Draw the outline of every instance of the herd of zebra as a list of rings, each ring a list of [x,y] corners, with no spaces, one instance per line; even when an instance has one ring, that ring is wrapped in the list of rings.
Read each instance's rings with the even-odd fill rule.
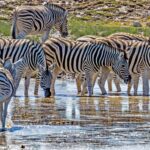
[[[108,77],[110,82],[109,86],[111,91],[111,80],[115,79],[117,90],[120,91],[120,78],[124,80],[125,83],[128,83],[128,93],[130,93],[132,82],[134,86],[134,93],[136,96],[140,74],[142,75],[143,81],[143,95],[149,95],[148,75],[150,68],[150,52],[149,39],[146,37],[124,33],[116,33],[104,38],[105,37],[87,36],[81,37],[75,40],[71,40],[66,38],[68,34],[67,21],[67,10],[57,5],[48,3],[44,3],[43,5],[37,6],[20,6],[15,9],[12,16],[12,29],[11,31],[12,39],[0,38],[0,114],[3,130],[5,127],[5,123],[7,112],[7,107],[12,96],[15,96],[21,77],[25,76],[25,88],[24,92],[25,96],[28,96],[28,91],[31,75],[36,73],[36,79],[34,93],[37,96],[39,84],[44,91],[45,97],[53,96],[55,93],[54,85],[57,77],[60,72],[70,73],[76,75],[76,83],[78,91],[78,94],[84,95],[87,87],[89,96],[93,95],[93,87],[98,76],[100,77],[98,81],[99,86],[103,94],[106,94],[105,83]],[[26,35],[33,34],[40,34],[43,33],[43,35],[40,42],[36,42],[32,40],[24,39]],[[53,26],[59,31],[62,37],[54,37],[48,38],[50,31]],[[53,66],[53,70],[49,69]]]

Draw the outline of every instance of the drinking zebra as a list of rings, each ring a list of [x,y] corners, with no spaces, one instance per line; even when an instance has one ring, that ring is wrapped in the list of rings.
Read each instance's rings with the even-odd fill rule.
[[[149,37],[139,35],[126,33],[122,32],[118,32],[120,33],[115,33],[109,36],[109,38],[115,38],[123,40],[132,41],[144,41],[149,42]],[[145,67],[144,71],[142,71],[141,75],[142,73],[143,86],[143,95],[145,96],[149,95],[149,86],[148,81],[150,70],[150,69],[146,69]],[[137,92],[139,80],[140,74],[135,75],[137,76],[133,75],[136,77],[134,77],[135,79],[133,83],[134,87],[134,94],[137,95]],[[128,89],[128,93],[130,94],[132,84],[129,84]]]
[[[99,75],[100,79],[98,80],[98,84],[100,88],[103,95],[106,94],[107,94],[107,92],[105,88],[105,82],[107,78],[108,83],[108,87],[109,91],[112,91],[112,79],[114,79],[114,82],[118,92],[122,91],[121,90],[121,88],[119,82],[120,78],[113,72],[112,72],[111,68],[102,67],[100,73],[98,74],[97,75],[95,78],[96,81],[96,79]],[[82,42],[101,43],[99,42],[107,44],[109,45],[109,43],[105,42],[105,38],[104,37],[100,37],[91,35],[85,35],[87,36],[80,37],[76,40]],[[78,76],[76,79],[77,87],[79,93],[81,90],[81,76]],[[98,42],[96,41],[98,38]],[[113,46],[113,44],[110,45]],[[108,74],[105,73],[107,72]],[[83,79],[82,81],[84,82]],[[82,84],[84,84],[83,82]]]
[[[5,60],[4,63],[1,59],[0,68],[0,119],[2,123],[2,130],[5,130],[5,128],[7,112],[8,105],[13,95],[15,89],[14,86],[14,82],[15,68],[10,59]]]
[[[137,49],[137,44],[138,45],[141,45],[141,47],[140,46],[138,47],[139,49],[139,53],[141,49],[141,54],[144,48],[143,46],[142,48],[142,46],[146,44],[146,45],[150,43],[148,42],[150,41],[146,40],[142,42],[142,39],[141,41],[129,40],[123,40],[116,37],[110,36],[110,37],[102,39],[103,38],[97,39],[96,39],[95,43],[101,43],[105,42],[107,44],[112,46],[116,48],[122,49],[122,50],[126,51],[127,54],[128,52],[128,57],[130,60],[132,48]],[[130,70],[130,73],[132,77],[134,85],[134,95],[137,95],[137,91],[139,79],[139,77],[141,74],[145,76],[143,77],[146,78],[146,79],[145,79],[144,79],[144,83],[143,85],[147,85],[148,83],[148,81],[146,83],[145,80],[146,80],[147,80],[147,67],[149,68],[148,66],[144,65],[145,66],[141,65],[141,67],[139,64],[138,68],[139,66],[138,71],[139,69],[138,73],[134,73],[133,70]],[[102,77],[101,79],[104,83],[106,76],[107,72],[102,74],[104,74],[104,80]],[[131,85],[129,83],[128,86],[128,93],[130,94]],[[149,90],[145,90],[147,91],[145,93],[143,89],[143,95],[147,95],[149,94]],[[144,62],[146,61],[142,59],[143,63]],[[144,42],[145,44],[142,43]],[[144,88],[147,89],[149,88]]]
[[[112,47],[110,47],[103,43],[104,44],[95,44],[87,43],[72,41],[62,38],[51,38],[44,43],[43,46],[46,57],[46,61],[48,65],[54,64],[55,62],[56,66],[53,72],[53,76],[51,86],[51,92],[53,96],[55,92],[54,89],[54,84],[57,76],[62,70],[66,72],[67,73],[76,73],[78,74],[85,73],[88,89],[89,96],[93,95],[92,94],[92,87],[93,89],[92,82],[92,76],[99,71],[99,70],[101,66],[112,67],[115,73],[116,73],[126,82],[130,81],[129,80],[128,64],[125,58],[125,53],[116,49]],[[43,84],[46,82],[43,80],[41,80],[41,83]],[[84,93],[83,91],[82,96]]]
[[[65,37],[68,35],[67,22],[67,17],[68,11],[61,7],[57,5],[48,3],[44,3],[43,5],[35,6],[20,6],[15,9],[13,13],[12,26],[12,38],[15,39],[23,39],[26,35],[33,34],[43,34],[42,39],[41,37],[41,42],[44,42],[48,38],[50,31],[53,26],[60,32],[61,36]]]
[[[18,61],[17,65],[15,66],[16,68],[15,87],[15,92],[18,87],[20,80],[23,74],[27,75],[27,77],[30,77],[32,71],[37,71],[37,68],[41,73],[46,70],[46,64],[45,55],[42,47],[41,44],[38,43],[34,41],[24,39],[20,40],[12,39],[6,39],[0,38],[0,58],[3,60],[7,58],[11,58],[12,60],[12,62],[14,62]],[[24,85],[28,86],[25,89],[25,96],[28,96],[28,91],[29,83]]]

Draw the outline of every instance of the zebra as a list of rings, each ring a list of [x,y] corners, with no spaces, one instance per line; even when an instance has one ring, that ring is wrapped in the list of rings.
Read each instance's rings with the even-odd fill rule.
[[[27,35],[32,34],[43,34],[41,41],[42,42],[46,41],[49,35],[50,31],[53,26],[59,31],[62,37],[66,37],[68,35],[67,22],[67,17],[68,11],[61,7],[55,4],[51,4],[47,2],[46,1],[43,5],[35,6],[20,6],[15,9],[12,16],[12,27],[11,32],[13,40],[14,39],[22,39]]]
[[[135,34],[132,34],[124,32],[117,32],[119,33],[115,33],[108,36],[110,38],[114,38],[114,37],[124,40],[129,40],[142,41],[149,41],[149,37],[144,36]]]
[[[101,66],[112,67],[112,68],[126,83],[128,82],[130,77],[129,75],[128,68],[128,64],[125,58],[126,56],[125,52],[121,51],[119,51],[116,49],[112,47],[110,47],[103,43],[104,44],[98,44],[86,43],[68,40],[63,38],[50,38],[43,44],[43,48],[45,53],[46,58],[46,62],[49,66],[52,64],[56,64],[56,66],[53,72],[51,84],[51,93],[53,96],[55,92],[54,88],[54,84],[57,76],[60,72],[62,70],[66,72],[67,73],[85,73],[87,83],[88,87],[88,93],[90,97],[92,94],[92,76],[93,74],[98,72]],[[45,82],[45,81],[41,79],[42,84],[46,83]],[[81,95],[84,95],[84,91],[83,91]]]
[[[0,58],[3,60],[9,57],[10,58],[11,58],[13,63],[17,61],[18,61],[17,65],[15,66],[16,68],[15,87],[15,91],[16,91],[19,85],[20,80],[23,75],[24,74],[30,77],[32,71],[36,71],[38,69],[40,73],[41,73],[46,70],[46,61],[44,51],[41,44],[34,41],[29,40],[25,39],[19,39],[21,40],[15,39],[8,39],[0,38]],[[28,90],[29,84],[24,84],[28,87],[25,88],[25,96],[28,96]],[[15,95],[15,92],[14,93]]]
[[[5,61],[0,60],[1,61],[0,68],[0,119],[2,123],[2,130],[5,130],[5,128],[7,112],[8,105],[13,95],[15,89],[14,84],[14,78],[15,68],[10,59],[6,59]]]
[[[115,38],[123,40],[131,41],[135,40],[136,41],[145,41],[149,42],[149,37],[139,35],[126,33],[122,32],[118,32],[120,33],[116,33],[109,36],[109,38]],[[148,76],[150,72],[150,70],[148,69],[144,69],[143,73],[142,71],[143,86],[143,95],[145,96],[149,95],[149,89],[148,78],[149,78]],[[140,75],[135,76],[137,77],[133,77],[137,80],[134,81],[134,94],[137,95],[137,92],[139,80]],[[128,92],[130,95],[131,87],[133,85],[129,84],[128,88]]]
[[[113,71],[112,72],[110,67],[110,74],[109,71],[104,67],[103,66],[99,74],[98,75],[101,79],[103,76],[102,72],[103,73],[104,71],[104,76],[107,77],[108,85],[108,86],[109,91],[112,91],[112,79],[114,79],[114,82],[118,92],[122,91],[121,90],[120,84],[119,83],[120,79]],[[105,38],[104,37],[100,37],[91,35],[88,35],[80,37],[79,38],[75,40],[82,42],[87,42],[96,43],[96,40],[97,38],[99,41],[97,43],[104,42],[107,44],[108,44],[107,41],[105,42]],[[107,93],[104,87],[105,83],[106,82],[102,82],[99,78],[98,83],[98,84],[102,92],[102,95],[108,94]],[[81,76],[79,76],[76,78],[77,88],[79,93],[81,90],[81,84],[80,79],[81,81]],[[109,74],[110,75],[105,76],[106,74],[106,69],[107,71]],[[95,79],[95,81],[97,77],[96,75]],[[112,44],[111,46],[113,46]]]

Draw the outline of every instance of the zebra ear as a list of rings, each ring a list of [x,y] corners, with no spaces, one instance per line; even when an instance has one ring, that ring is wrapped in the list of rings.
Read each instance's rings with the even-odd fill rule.
[[[8,58],[4,60],[3,67],[7,69],[11,69],[13,65],[11,58]]]
[[[119,56],[119,60],[123,59],[125,56],[124,52],[120,52]]]

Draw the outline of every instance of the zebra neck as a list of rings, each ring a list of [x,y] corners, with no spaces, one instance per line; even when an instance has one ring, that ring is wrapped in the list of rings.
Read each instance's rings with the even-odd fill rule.
[[[16,71],[14,65],[10,68],[6,68],[9,72],[13,79],[14,82],[14,80],[16,75]]]

